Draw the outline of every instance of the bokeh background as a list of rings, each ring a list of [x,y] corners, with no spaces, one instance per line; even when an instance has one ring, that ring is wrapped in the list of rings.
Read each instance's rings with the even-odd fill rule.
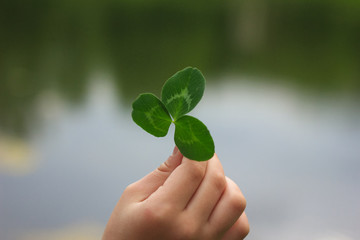
[[[292,0],[240,0],[173,1],[157,0],[106,0],[102,1],[64,0],[6,0],[0,2],[0,240],[74,239],[85,240],[99,239],[110,214],[125,187],[160,165],[170,154],[174,145],[172,128],[168,137],[157,139],[146,133],[131,121],[131,103],[141,92],[152,92],[158,95],[165,80],[177,71],[187,66],[194,66],[200,68],[208,81],[203,99],[191,114],[202,120],[211,131],[226,174],[237,182],[248,200],[247,213],[251,226],[250,240],[360,240],[360,2],[356,0]]]

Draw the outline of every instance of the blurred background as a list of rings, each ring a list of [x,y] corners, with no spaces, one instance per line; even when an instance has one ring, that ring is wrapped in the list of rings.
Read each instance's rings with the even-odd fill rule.
[[[76,239],[85,240],[99,239],[112,210],[125,187],[154,169],[170,155],[174,145],[172,128],[167,137],[158,139],[148,134],[131,121],[131,103],[141,92],[152,92],[158,95],[165,80],[177,71],[187,66],[195,66],[201,70],[208,81],[203,99],[191,114],[204,122],[210,130],[226,174],[238,183],[248,201],[247,214],[252,228],[248,240],[355,240],[360,238],[360,2],[355,0],[272,1],[260,0],[224,1],[106,0],[102,1],[64,0],[6,0],[0,2],[0,240]]]

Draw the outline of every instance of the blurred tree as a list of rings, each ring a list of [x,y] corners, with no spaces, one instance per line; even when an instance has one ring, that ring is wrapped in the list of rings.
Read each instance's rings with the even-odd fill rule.
[[[0,2],[0,130],[16,135],[26,134],[28,119],[33,117],[32,105],[45,89],[55,89],[66,99],[73,103],[80,103],[86,91],[90,75],[98,69],[114,73],[115,85],[126,101],[131,100],[140,92],[147,91],[157,92],[170,74],[189,65],[197,66],[209,75],[230,71],[258,76],[265,76],[269,79],[283,79],[302,88],[317,91],[329,91],[356,96],[360,94],[360,3],[354,0],[340,1],[315,0],[310,2],[302,0],[288,1],[282,0],[268,1],[264,0],[224,1],[215,0],[207,1],[126,0],[122,1],[111,0],[99,1],[68,0],[58,1],[35,0],[25,3],[20,0]]]

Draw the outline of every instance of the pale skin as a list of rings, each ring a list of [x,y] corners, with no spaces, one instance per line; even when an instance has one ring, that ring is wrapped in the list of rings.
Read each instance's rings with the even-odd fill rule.
[[[249,231],[248,220],[244,211],[246,204],[246,200],[237,185],[230,179],[225,176],[222,166],[216,154],[210,160],[202,162],[194,161],[184,158],[175,146],[173,154],[158,168],[141,179],[126,188],[112,213],[105,230],[102,240],[142,240],[146,239],[181,240],[237,240],[244,239]]]

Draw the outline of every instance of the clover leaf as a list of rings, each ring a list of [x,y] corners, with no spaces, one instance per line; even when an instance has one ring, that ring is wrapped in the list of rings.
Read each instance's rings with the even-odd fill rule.
[[[133,109],[132,113],[132,117],[135,123],[149,133],[157,137],[162,137],[167,135],[171,123],[175,123],[175,129],[174,140],[181,153],[187,158],[198,161],[205,161],[210,159],[214,154],[214,143],[209,131],[205,125],[199,120],[191,116],[184,115],[193,109],[199,102],[203,95],[205,87],[205,79],[202,74],[197,68],[188,67],[175,74],[166,81],[162,89],[161,100],[151,93],[140,94],[136,100],[132,104]]]
[[[157,137],[162,137],[166,136],[169,128],[172,122],[172,120],[167,110],[162,102],[154,95],[149,93],[145,93],[140,95],[133,103],[133,108],[132,117],[135,122],[146,131],[153,135]]]
[[[161,98],[167,109],[175,121],[180,117],[189,112],[196,106],[201,99],[203,95],[205,87],[205,80],[203,76],[199,70],[195,68],[188,67],[183,70],[178,72],[166,81],[162,89]]]

